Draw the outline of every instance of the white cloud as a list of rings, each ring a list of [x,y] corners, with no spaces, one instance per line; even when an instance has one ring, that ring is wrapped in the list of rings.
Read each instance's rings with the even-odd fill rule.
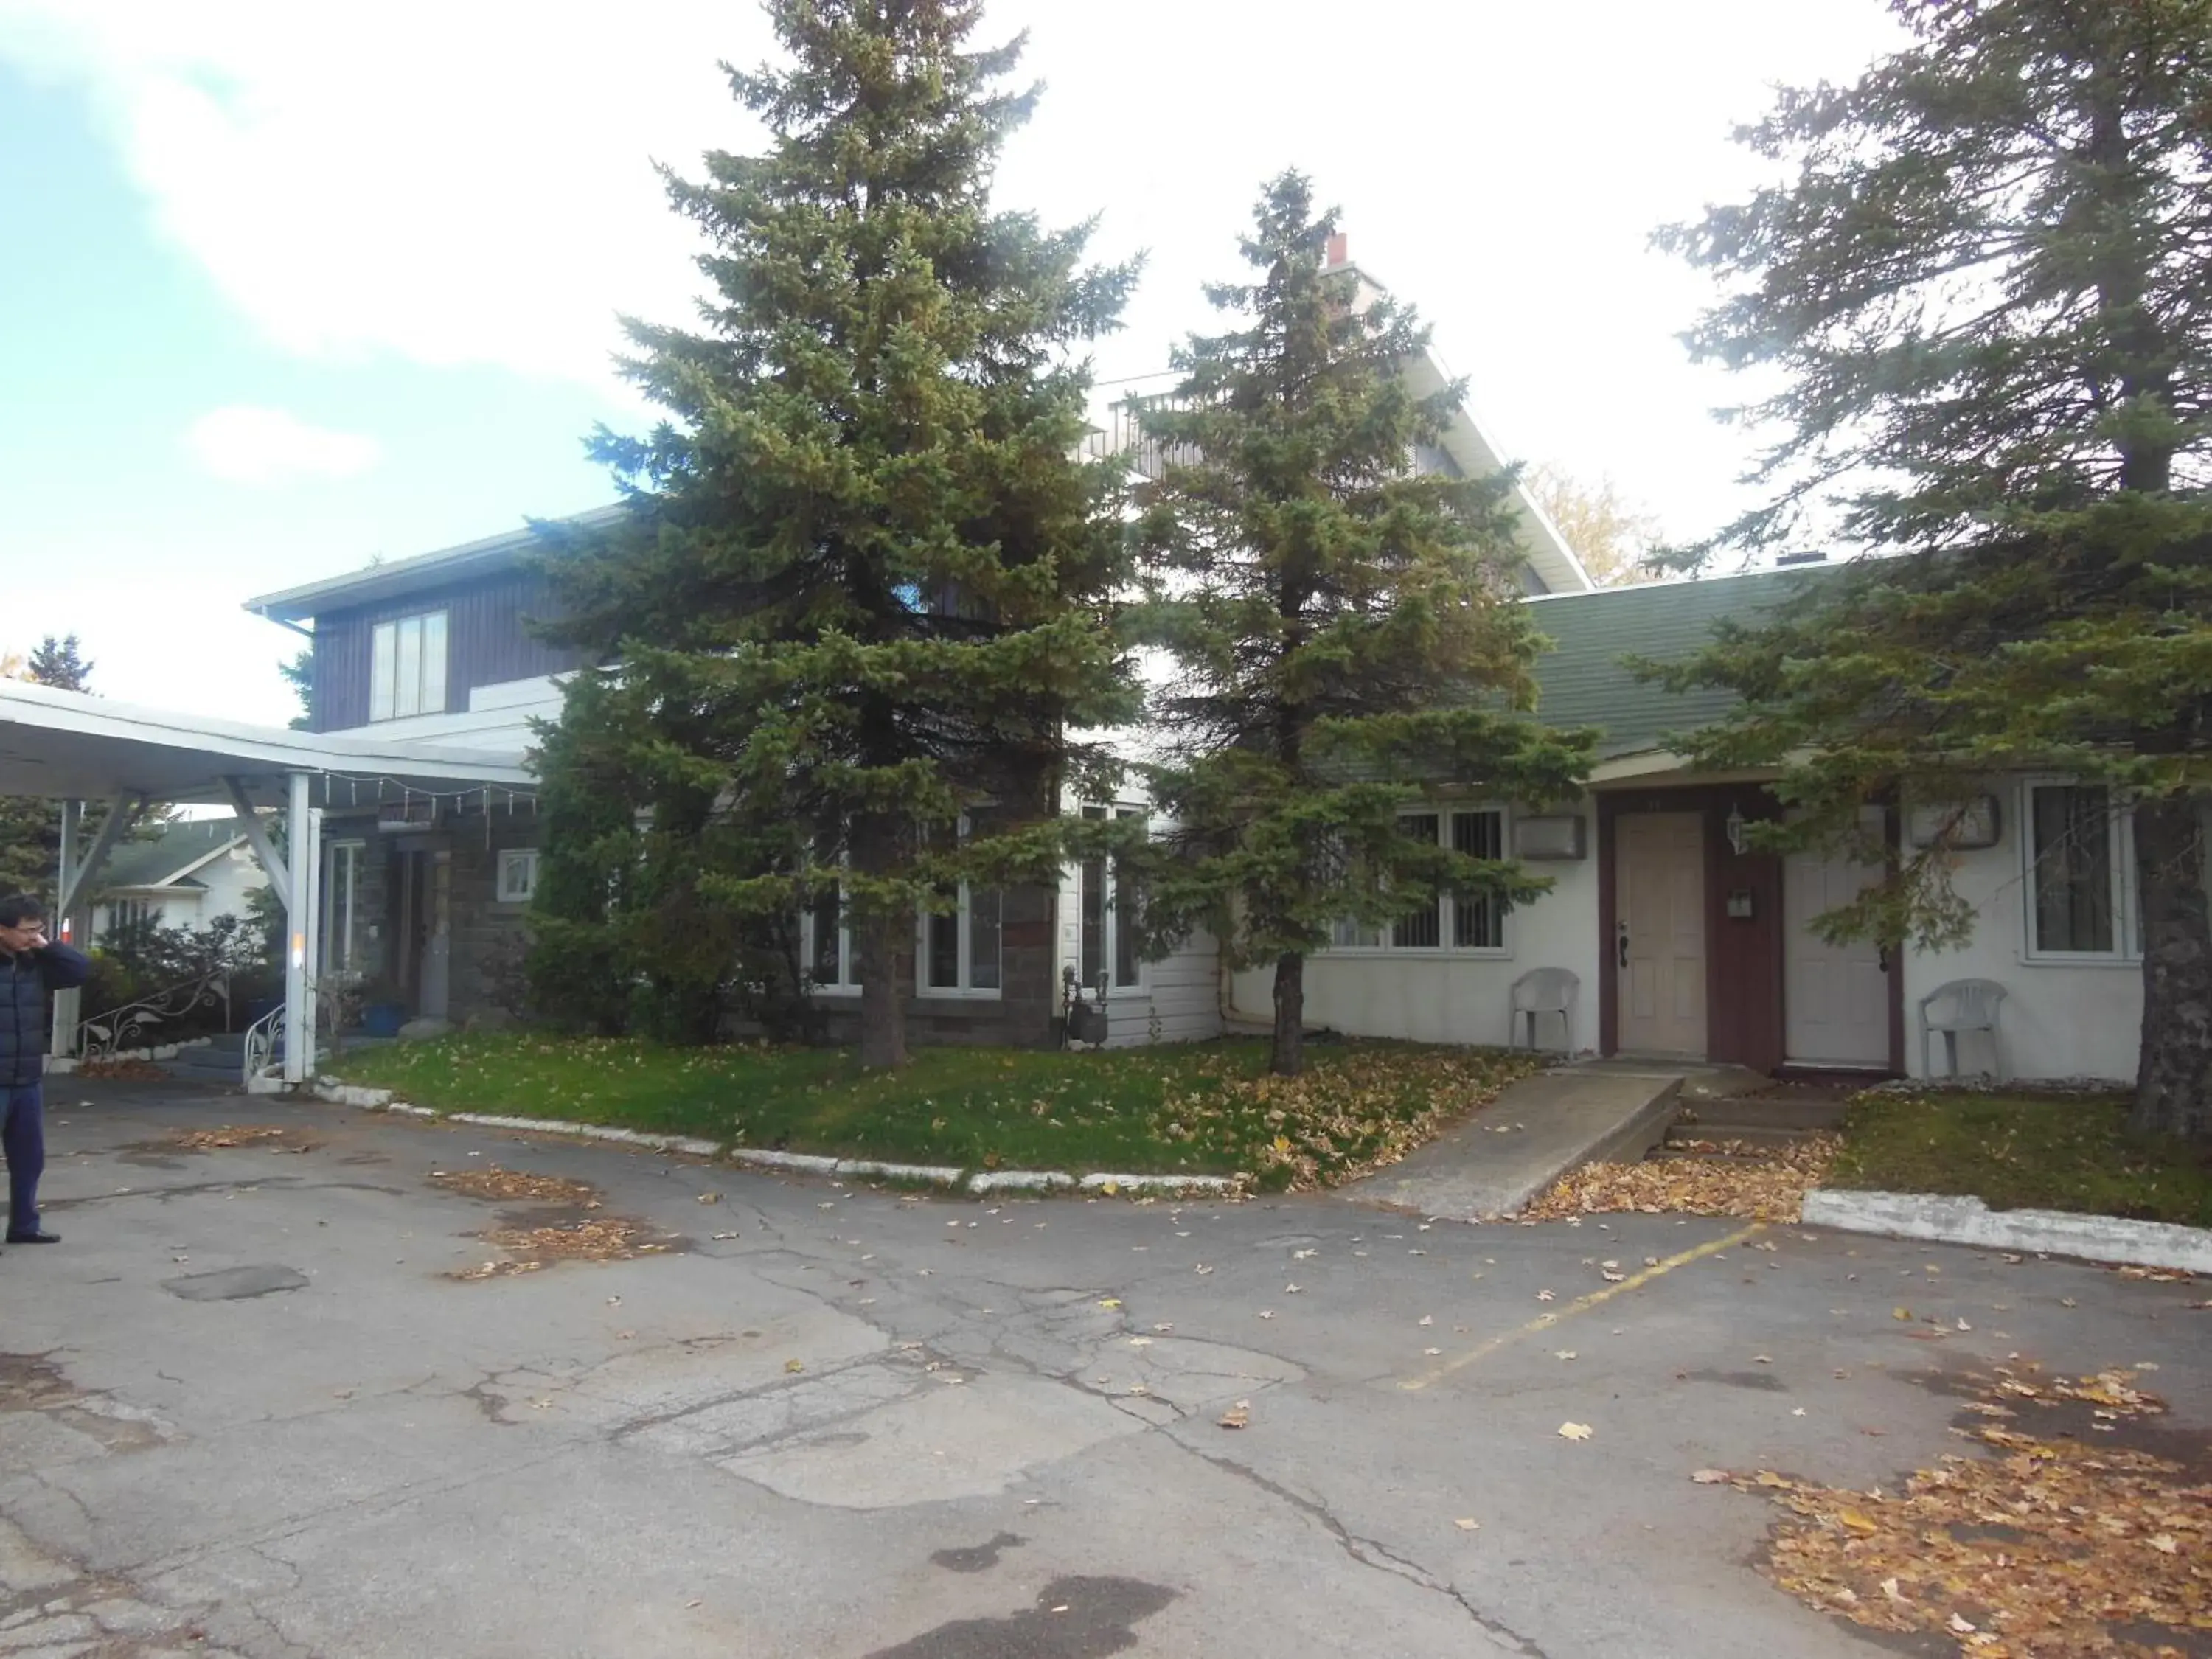
[[[1480,413],[1513,453],[1614,477],[1685,532],[1723,516],[1750,441],[1704,418],[1729,388],[1687,364],[1675,337],[1710,294],[1703,277],[1647,250],[1651,227],[1741,191],[1755,167],[1728,142],[1729,124],[1761,112],[1771,82],[1850,76],[1894,31],[1878,0],[1696,0],[1670,8],[1640,0],[1365,0],[1356,21],[1320,0],[1123,0],[1113,6],[994,0],[986,35],[1032,30],[1027,70],[1050,83],[1035,125],[1016,141],[1000,175],[1001,198],[1063,222],[1103,210],[1103,252],[1153,251],[1127,333],[1100,353],[1109,375],[1158,368],[1177,334],[1208,323],[1197,284],[1235,273],[1235,240],[1263,177],[1295,162],[1346,211],[1355,257],[1428,316]],[[389,353],[430,365],[482,363],[611,389],[617,311],[680,321],[698,282],[694,234],[666,209],[649,159],[695,173],[702,148],[749,149],[759,136],[714,69],[718,57],[750,65],[771,49],[760,11],[727,0],[636,0],[619,11],[508,0],[389,0],[371,9],[276,0],[0,0],[0,55],[88,88],[162,229],[271,340],[302,356],[342,359]]]
[[[380,457],[380,447],[371,437],[313,426],[283,410],[249,405],[228,405],[214,410],[196,419],[184,434],[186,448],[210,475],[225,481],[259,485],[305,478],[347,478],[369,471]]]

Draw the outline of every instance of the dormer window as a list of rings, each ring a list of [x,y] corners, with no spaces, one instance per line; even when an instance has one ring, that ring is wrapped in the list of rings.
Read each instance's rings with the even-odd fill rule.
[[[373,629],[369,717],[372,722],[446,712],[447,616],[443,611],[377,623]]]

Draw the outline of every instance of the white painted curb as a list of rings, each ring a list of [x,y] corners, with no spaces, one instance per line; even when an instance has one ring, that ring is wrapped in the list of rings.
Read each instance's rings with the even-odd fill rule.
[[[1808,1191],[1801,1212],[1803,1224],[1917,1240],[1976,1246],[2013,1253],[2069,1256],[2088,1261],[2212,1273],[2212,1231],[2118,1218],[2032,1209],[1991,1211],[1978,1198],[1825,1189]]]
[[[569,1136],[703,1158],[725,1158],[745,1166],[781,1172],[837,1177],[886,1179],[916,1182],[982,1194],[1001,1191],[1046,1191],[1074,1188],[1102,1195],[1164,1194],[1237,1197],[1243,1188],[1233,1176],[1094,1174],[1079,1177],[1062,1171],[989,1170],[964,1177],[960,1169],[743,1147],[689,1137],[653,1134],[607,1126],[475,1113],[447,1113],[398,1101],[391,1090],[346,1085],[323,1078],[311,1090],[315,1097],[332,1103],[420,1118],[517,1132]]]
[[[1216,1176],[1097,1173],[1084,1176],[1079,1183],[1082,1191],[1112,1194],[1122,1192],[1146,1193],[1199,1193],[1226,1195],[1237,1192],[1239,1184],[1231,1177]]]
[[[1057,1171],[1008,1170],[985,1170],[973,1175],[967,1182],[969,1191],[978,1194],[987,1194],[998,1191],[1044,1191],[1071,1188],[1076,1184],[1074,1176]]]

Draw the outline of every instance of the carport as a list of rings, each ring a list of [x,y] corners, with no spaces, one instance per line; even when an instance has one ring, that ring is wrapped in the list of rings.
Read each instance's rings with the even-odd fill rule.
[[[529,792],[535,778],[509,756],[484,755],[411,741],[307,732],[210,720],[14,681],[0,680],[0,794],[44,798],[62,802],[61,845],[55,915],[63,936],[79,939],[109,853],[150,806],[218,805],[232,812],[288,918],[282,1032],[283,1076],[289,1085],[312,1079],[315,1070],[313,1004],[319,909],[321,809],[337,787],[348,804],[459,797],[483,791]],[[58,1056],[76,1053],[79,994],[70,990],[57,995],[52,1048]],[[281,854],[265,830],[263,810],[279,811],[285,830]],[[83,835],[86,803],[104,802],[107,809],[95,835]]]

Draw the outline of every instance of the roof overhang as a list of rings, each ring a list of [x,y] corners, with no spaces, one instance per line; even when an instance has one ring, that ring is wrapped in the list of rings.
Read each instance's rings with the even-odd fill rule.
[[[1589,592],[1597,586],[1559,530],[1523,485],[1516,482],[1510,499],[1519,520],[1519,541],[1529,564],[1550,594]],[[1464,477],[1482,479],[1504,470],[1507,464],[1497,444],[1463,401],[1451,412],[1440,442]],[[1409,364],[1405,374],[1408,389],[1419,398],[1433,397],[1451,383],[1446,368],[1426,352]]]
[[[229,804],[228,780],[236,780],[256,805],[283,805],[289,775],[301,774],[378,782],[404,791],[438,795],[482,787],[534,789],[536,775],[513,755],[415,747],[400,742],[307,732],[216,720],[17,682],[0,680],[0,795],[90,799],[135,795],[165,804]]]
[[[416,592],[511,568],[541,544],[536,532],[527,526],[489,538],[377,565],[248,599],[244,609],[279,623],[297,623],[334,611],[399,599]],[[626,509],[617,502],[561,520],[560,523],[587,530],[615,522]]]

